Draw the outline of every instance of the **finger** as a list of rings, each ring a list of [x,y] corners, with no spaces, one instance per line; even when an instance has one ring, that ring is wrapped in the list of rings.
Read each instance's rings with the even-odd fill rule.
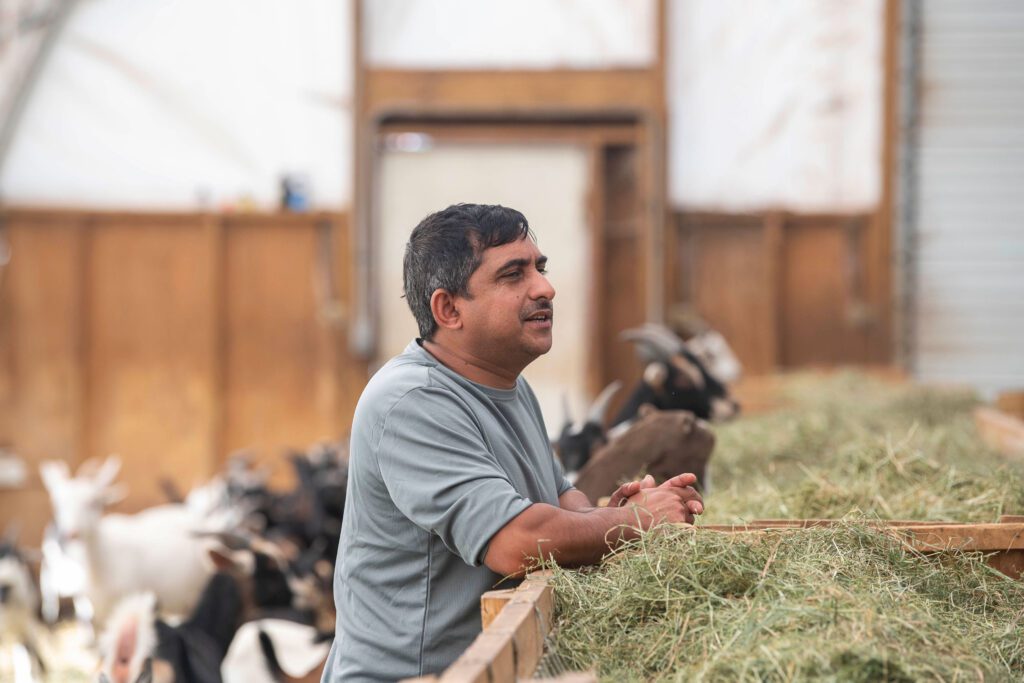
[[[697,481],[696,475],[691,473],[684,473],[675,476],[665,481],[661,486],[664,487],[685,487],[694,485]]]
[[[702,514],[704,510],[702,502],[698,500],[690,500],[685,503],[686,508],[688,509],[691,514],[696,515]]]
[[[702,495],[694,488],[690,486],[682,487],[680,489],[683,493],[686,500],[695,500],[703,502]]]
[[[641,490],[641,482],[637,481],[633,481],[622,485],[611,497],[609,501],[609,506],[614,507],[622,505],[627,499]]]
[[[654,488],[656,485],[656,481],[652,474],[647,474],[641,481],[637,482],[639,486],[638,490],[648,488]]]

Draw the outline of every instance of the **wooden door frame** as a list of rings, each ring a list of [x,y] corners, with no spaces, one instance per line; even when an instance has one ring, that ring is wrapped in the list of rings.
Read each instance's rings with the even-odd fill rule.
[[[576,127],[575,135],[585,138],[593,132],[591,127],[613,126],[627,121],[637,133],[640,220],[643,260],[637,265],[644,275],[642,298],[646,319],[658,321],[664,318],[667,204],[666,199],[666,100],[665,93],[666,49],[665,39],[667,0],[655,0],[655,46],[653,62],[645,68],[520,70],[430,70],[370,68],[365,61],[362,0],[353,1],[355,85],[354,90],[355,169],[352,209],[355,306],[350,338],[351,351],[366,359],[374,355],[377,341],[372,316],[374,310],[367,284],[371,281],[373,206],[376,152],[374,148],[382,131],[404,121],[450,129],[452,135],[470,135],[489,126],[514,127],[520,136],[528,129],[539,138],[566,140],[557,130]],[[587,372],[599,384],[599,367]]]
[[[574,121],[481,119],[474,121],[429,118],[419,119],[402,116],[381,120],[376,127],[376,141],[373,158],[374,173],[383,147],[379,143],[387,135],[406,133],[426,134],[443,144],[471,143],[509,145],[525,145],[543,143],[578,146],[585,150],[588,158],[588,172],[584,213],[590,252],[587,268],[591,274],[586,291],[584,326],[585,338],[598,340],[598,344],[584,348],[585,392],[595,396],[608,379],[601,365],[602,349],[600,345],[603,324],[599,303],[610,284],[606,279],[603,266],[606,219],[602,202],[605,170],[604,155],[610,147],[630,147],[639,149],[644,139],[642,123],[617,117],[607,121],[592,119],[584,122]],[[370,218],[371,231],[376,232],[377,226],[371,197]],[[373,185],[379,188],[379,177],[373,177]],[[374,246],[371,242],[369,252],[373,254]],[[375,287],[372,296],[377,296]]]

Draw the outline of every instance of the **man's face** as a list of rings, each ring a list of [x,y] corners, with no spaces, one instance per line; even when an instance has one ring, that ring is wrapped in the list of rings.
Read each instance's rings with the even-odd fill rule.
[[[528,237],[511,243],[486,249],[480,265],[472,275],[468,284],[469,298],[457,297],[467,350],[479,357],[500,366],[518,370],[549,350],[552,344],[553,303],[555,292],[545,275],[547,258],[541,254],[536,244]]]

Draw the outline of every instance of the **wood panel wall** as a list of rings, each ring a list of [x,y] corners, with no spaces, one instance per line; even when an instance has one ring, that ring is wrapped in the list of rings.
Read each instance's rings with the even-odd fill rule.
[[[167,477],[184,490],[216,473],[232,450],[246,448],[274,469],[274,483],[285,485],[292,477],[280,456],[282,449],[345,436],[368,370],[347,352],[346,314],[350,303],[350,255],[348,219],[340,214],[211,215],[207,214],[138,214],[29,210],[8,210],[0,214],[0,233],[10,246],[11,262],[0,270],[0,441],[28,462],[30,479],[22,489],[4,490],[0,496],[0,528],[15,518],[23,523],[25,540],[34,544],[49,514],[48,500],[37,475],[40,461],[60,458],[75,467],[89,457],[118,453],[123,461],[122,478],[131,493],[119,509],[134,510],[163,501],[158,479]]]
[[[781,369],[807,366],[856,364],[877,365],[892,362],[889,329],[890,302],[884,292],[870,285],[888,265],[871,258],[874,214],[835,215],[799,215],[772,212],[748,215],[681,213],[672,221],[672,246],[668,258],[669,311],[698,313],[729,340],[749,375],[763,374]]]

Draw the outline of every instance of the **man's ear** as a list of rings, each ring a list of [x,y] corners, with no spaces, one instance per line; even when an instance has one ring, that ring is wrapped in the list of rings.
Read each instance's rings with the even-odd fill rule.
[[[431,294],[430,304],[432,313],[436,322],[439,327],[452,330],[459,329],[463,326],[455,295],[448,291],[443,289],[437,289]]]

